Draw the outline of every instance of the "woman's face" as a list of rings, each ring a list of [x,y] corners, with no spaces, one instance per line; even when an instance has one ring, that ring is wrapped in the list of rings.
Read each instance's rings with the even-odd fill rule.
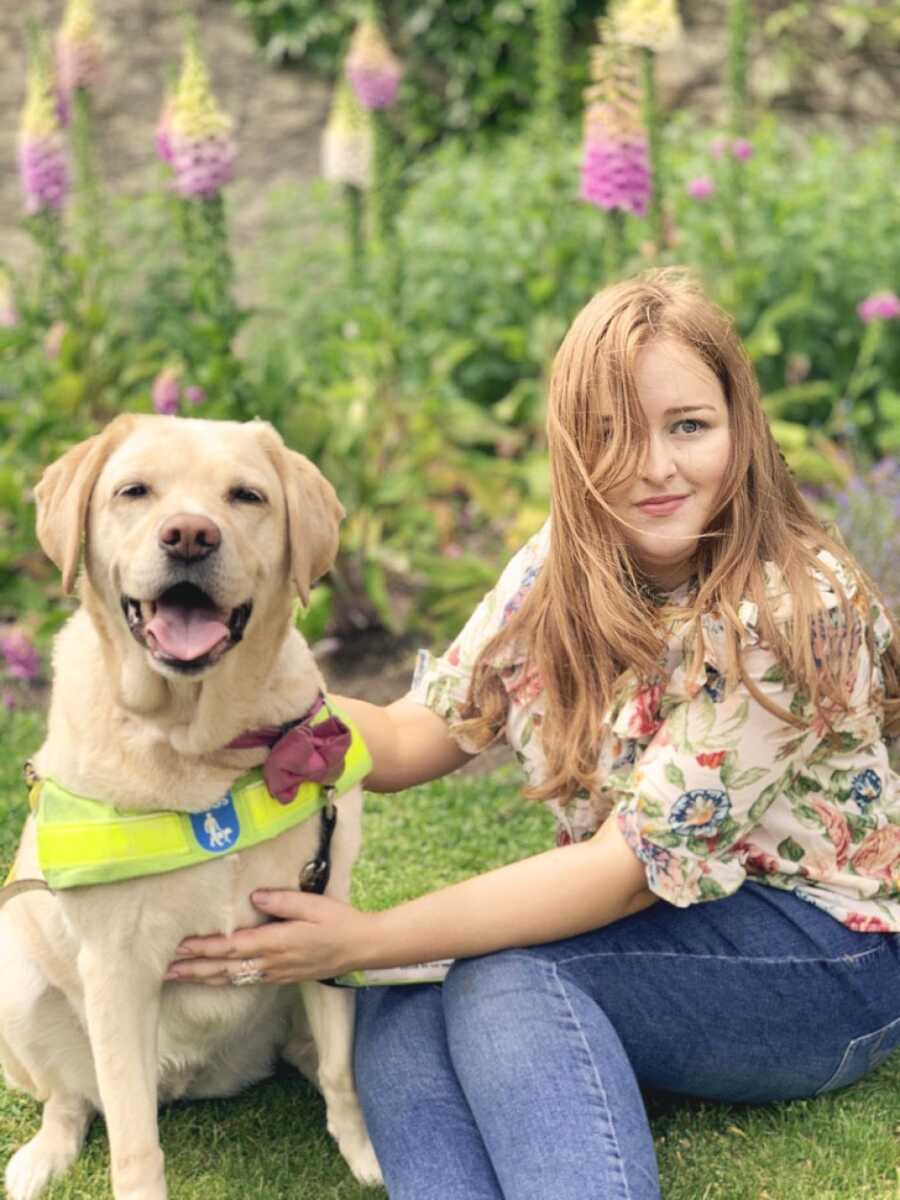
[[[621,529],[633,560],[644,574],[664,588],[673,588],[690,577],[698,537],[712,517],[714,501],[728,466],[731,446],[728,410],[720,382],[694,351],[674,340],[661,340],[645,346],[638,354],[635,378],[649,433],[644,459],[633,479],[610,492],[608,499],[616,515],[628,523]]]

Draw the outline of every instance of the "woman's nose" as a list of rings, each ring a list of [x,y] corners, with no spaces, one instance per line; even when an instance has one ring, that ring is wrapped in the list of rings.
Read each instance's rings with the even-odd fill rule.
[[[672,450],[666,440],[662,438],[651,438],[642,466],[642,475],[650,482],[661,482],[670,478],[677,471]]]

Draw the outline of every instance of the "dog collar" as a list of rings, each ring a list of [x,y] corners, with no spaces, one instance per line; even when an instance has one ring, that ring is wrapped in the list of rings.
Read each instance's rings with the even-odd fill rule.
[[[344,714],[337,714],[348,730],[349,740],[339,773],[331,771],[332,783],[309,780],[299,782],[289,800],[274,796],[265,783],[264,766],[242,775],[219,801],[204,812],[133,812],[72,793],[50,778],[38,781],[31,789],[29,799],[36,821],[38,859],[46,882],[54,890],[93,884],[108,883],[181,869],[248,848],[275,837],[306,820],[362,780],[371,771],[372,759],[358,730]],[[314,723],[332,721],[336,712],[320,705],[309,719]]]

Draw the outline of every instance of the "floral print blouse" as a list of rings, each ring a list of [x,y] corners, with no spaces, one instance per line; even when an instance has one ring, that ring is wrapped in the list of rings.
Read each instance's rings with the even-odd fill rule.
[[[872,636],[874,656],[863,641],[854,646],[853,703],[829,731],[784,672],[757,632],[757,605],[745,600],[738,609],[744,671],[773,703],[806,721],[801,729],[768,712],[742,683],[726,685],[725,629],[715,612],[669,618],[667,647],[657,680],[643,684],[627,672],[602,728],[597,794],[580,793],[567,803],[551,800],[560,845],[591,837],[612,807],[626,839],[643,864],[650,890],[677,907],[734,894],[746,879],[792,891],[857,931],[900,932],[900,776],[892,767],[882,729],[883,677],[880,658],[890,641],[891,628],[880,606],[869,606],[831,554],[819,556],[836,573]],[[479,650],[519,607],[546,559],[550,534],[549,521],[513,558],[448,650],[439,658],[420,650],[410,695],[452,725],[458,720]],[[547,777],[539,734],[543,711],[542,681],[521,654],[496,663],[510,700],[505,734],[531,784]],[[788,614],[790,601],[779,569],[770,562],[766,569],[769,595],[779,622]],[[839,600],[823,575],[815,575],[828,618],[839,613]],[[696,636],[703,638],[703,667],[699,676],[691,671]],[[686,603],[689,583],[661,598],[673,606]],[[462,749],[475,750],[459,737]]]

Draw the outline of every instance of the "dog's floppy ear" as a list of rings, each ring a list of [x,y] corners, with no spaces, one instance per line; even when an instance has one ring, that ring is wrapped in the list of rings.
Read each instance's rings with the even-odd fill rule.
[[[72,593],[79,562],[82,536],[85,531],[89,501],[98,476],[109,455],[132,429],[135,417],[123,413],[98,434],[73,447],[45,470],[35,489],[37,512],[36,528],[38,539],[45,553],[61,571],[64,593]]]
[[[339,527],[345,513],[332,486],[310,460],[301,454],[286,448],[273,428],[263,425],[268,449],[281,480],[285,498],[292,578],[303,605],[308,604],[311,586],[333,564],[339,544]]]

